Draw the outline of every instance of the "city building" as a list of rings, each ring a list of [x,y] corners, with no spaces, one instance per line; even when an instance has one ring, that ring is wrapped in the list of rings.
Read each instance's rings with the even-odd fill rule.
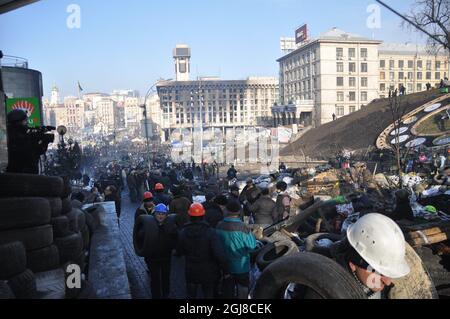
[[[84,120],[85,106],[84,101],[74,96],[64,97],[65,120],[63,122],[67,128],[69,133],[73,134],[78,132],[82,129],[84,129]]]
[[[278,82],[276,78],[249,77],[245,80],[219,80],[215,78],[201,78],[196,81],[178,81],[164,82],[157,86],[161,111],[158,115],[163,117],[157,122],[165,132],[166,138],[176,129],[186,129],[193,130],[201,125],[204,128],[219,128],[224,132],[228,129],[271,125],[271,108],[278,99]]]
[[[317,126],[333,120],[333,115],[340,117],[356,111],[378,97],[379,80],[378,63],[378,47],[382,42],[369,39],[334,28],[322,34],[317,39],[304,41],[298,48],[285,55],[278,60],[280,68],[280,104],[273,107],[274,124],[278,125],[310,123]]]
[[[229,129],[263,126],[270,126],[272,122],[271,108],[278,100],[278,79],[271,77],[250,77],[245,80],[222,80],[217,77],[201,77],[194,81],[189,81],[190,50],[188,46],[178,44],[174,51],[174,57],[176,77],[177,81],[162,81],[156,86],[159,99],[159,108],[150,108],[151,119],[164,131],[165,141],[173,131],[179,129],[187,129],[191,131],[198,127],[220,129],[224,132]]]
[[[97,96],[93,98],[93,106],[95,113],[95,118],[94,133],[101,133],[105,134],[112,133],[116,130],[117,112],[117,103],[109,97]]]
[[[280,69],[280,102],[272,108],[275,126],[294,124],[301,124],[318,126],[354,112],[365,106],[375,99],[388,97],[390,90],[400,89],[402,85],[406,88],[406,94],[419,92],[426,90],[427,83],[434,87],[439,85],[441,79],[448,77],[449,59],[444,51],[437,54],[430,54],[424,46],[412,44],[383,44],[382,41],[372,40],[334,28],[313,39],[304,38],[301,43],[294,38],[280,38],[280,48],[285,55],[278,60]]]
[[[414,93],[426,90],[426,85],[430,83],[432,87],[438,86],[441,80],[448,77],[449,63],[448,65],[449,58],[444,50],[435,54],[428,52],[425,46],[409,43],[405,44],[382,44],[379,48],[379,93],[381,98],[388,97],[389,90],[394,91],[395,89],[399,90],[402,84],[406,89],[406,93]]]

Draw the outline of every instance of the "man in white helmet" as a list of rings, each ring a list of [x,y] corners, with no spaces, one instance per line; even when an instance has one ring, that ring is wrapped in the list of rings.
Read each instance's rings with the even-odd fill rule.
[[[387,298],[388,293],[392,285],[393,279],[401,278],[409,274],[410,268],[405,259],[406,250],[405,245],[405,238],[400,228],[392,219],[380,214],[368,214],[359,219],[356,223],[349,227],[347,231],[347,238],[339,244],[332,247],[331,252],[333,258],[345,268],[350,271],[370,299],[378,299]]]

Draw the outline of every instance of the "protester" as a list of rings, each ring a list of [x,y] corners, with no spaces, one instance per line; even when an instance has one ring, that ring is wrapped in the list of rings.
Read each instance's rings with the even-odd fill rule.
[[[212,227],[204,221],[205,210],[202,204],[196,203],[190,206],[189,210],[190,222],[184,226],[180,233],[177,249],[178,254],[186,257],[185,270],[187,299],[200,299],[198,293],[201,289],[203,299],[211,299],[217,297],[218,291],[218,285],[221,273],[221,268],[225,267],[226,257],[220,239]]]
[[[256,240],[250,229],[240,219],[240,202],[231,199],[226,206],[227,213],[224,220],[217,225],[217,232],[224,247],[227,262],[226,271],[224,278],[224,297],[228,299],[248,299],[250,280],[249,276],[250,266],[250,252],[256,249]]]

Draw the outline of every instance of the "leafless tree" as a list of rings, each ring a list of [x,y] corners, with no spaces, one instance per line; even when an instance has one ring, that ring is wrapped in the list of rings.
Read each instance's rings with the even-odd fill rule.
[[[412,29],[419,27],[428,33],[428,46],[430,53],[436,54],[443,49],[450,50],[450,0],[416,0],[410,12],[404,16],[417,25],[415,26],[407,21],[403,21],[403,26]]]
[[[394,127],[395,139],[395,143],[391,143],[396,158],[398,174],[399,178],[400,188],[402,188],[402,157],[406,154],[402,154],[402,150],[404,150],[401,145],[400,140],[401,132],[400,134],[400,129],[402,125],[402,119],[406,114],[408,108],[408,104],[404,101],[405,97],[403,96],[395,96],[390,97],[389,109],[390,108],[392,118]]]

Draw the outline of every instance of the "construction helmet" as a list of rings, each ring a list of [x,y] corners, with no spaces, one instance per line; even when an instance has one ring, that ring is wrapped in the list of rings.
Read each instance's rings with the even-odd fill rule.
[[[366,215],[361,218],[354,224],[349,227],[347,231],[347,237],[350,244],[367,263],[375,270],[382,275],[393,279],[397,279],[405,276],[410,273],[410,268],[407,263],[405,257],[406,252],[405,243],[405,239],[401,229],[393,220],[383,215],[374,213]]]
[[[425,211],[429,213],[436,214],[438,213],[438,209],[437,211],[436,207],[429,205],[425,207]]]
[[[191,205],[188,212],[189,216],[196,217],[201,217],[205,216],[205,210],[202,204],[198,203],[195,203]]]
[[[157,183],[155,186],[155,190],[164,190],[164,185],[161,183]]]
[[[148,201],[153,200],[153,194],[150,192],[145,192],[143,197],[143,201]]]
[[[154,212],[156,214],[166,214],[168,213],[168,209],[166,205],[164,204],[159,204],[155,207]]]

